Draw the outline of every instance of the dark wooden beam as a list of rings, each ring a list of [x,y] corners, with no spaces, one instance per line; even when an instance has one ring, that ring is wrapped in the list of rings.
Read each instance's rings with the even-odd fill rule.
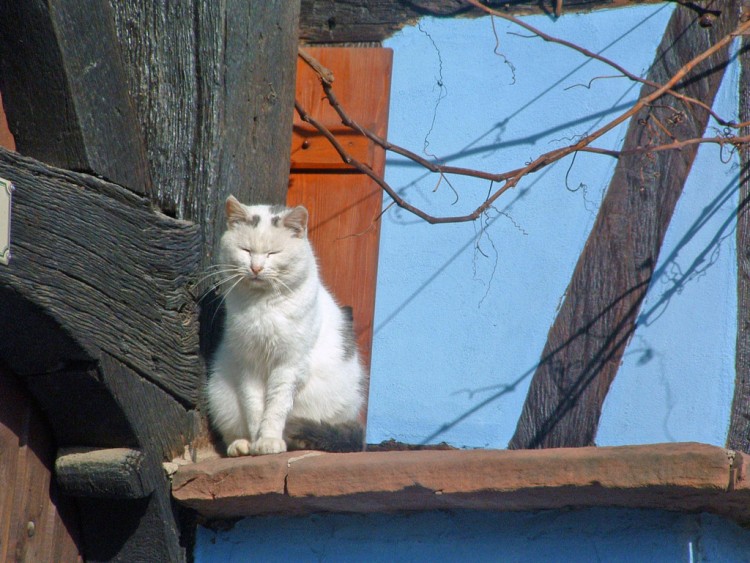
[[[202,388],[203,368],[198,353],[197,307],[188,288],[198,273],[200,241],[198,229],[190,223],[175,220],[153,210],[149,202],[125,189],[93,177],[49,167],[37,161],[0,149],[0,176],[14,182],[10,262],[0,268],[0,362],[21,376],[46,416],[62,455],[58,455],[59,483],[64,493],[75,498],[82,519],[84,555],[87,561],[129,560],[178,561],[187,557],[179,539],[179,516],[171,505],[168,483],[161,463],[183,453],[199,426],[195,406]],[[88,458],[71,458],[69,448],[87,448]],[[119,458],[111,454],[124,449],[128,454]]]
[[[191,220],[198,224],[203,242],[202,266],[211,263],[224,225],[223,202],[230,193],[244,201],[281,203],[285,201],[289,173],[298,32],[299,0],[244,1],[230,0],[224,3],[206,2],[111,2],[117,25],[117,34],[142,128],[146,133],[146,142],[154,185],[153,201],[166,212],[178,218]]]
[[[202,269],[214,262],[224,224],[223,202],[230,193],[246,202],[284,203],[288,186],[299,23],[299,0],[244,1],[232,0],[225,2],[111,2],[121,48],[142,129],[146,132],[146,144],[155,188],[151,200],[172,217],[194,221],[199,227],[202,244],[200,255]],[[212,295],[202,300],[201,325],[202,352],[208,357],[215,348],[223,318],[216,299]]]
[[[143,140],[129,93],[116,39],[113,17],[108,3],[95,0],[32,0],[27,2],[0,2],[0,84],[9,124],[19,152],[54,166],[91,173],[122,185],[140,194],[150,193],[151,185]]]
[[[307,43],[346,43],[379,42],[391,36],[406,26],[416,24],[418,19],[425,16],[446,17],[479,17],[487,14],[460,0],[349,0],[345,2],[333,0],[302,0],[300,20],[300,39]],[[486,5],[513,15],[545,14],[554,16],[556,0],[489,0]],[[568,13],[659,2],[664,0],[564,0],[563,13]]]
[[[696,145],[682,150],[621,156],[606,195],[566,293],[565,300],[552,327],[530,387],[516,431],[509,445],[514,448],[567,447],[593,445],[604,400],[619,367],[623,352],[634,331],[640,307],[653,276],[663,238],[697,151]],[[701,27],[694,11],[686,7],[676,7],[647,78],[657,83],[665,83],[682,66],[733,29],[738,21],[738,0],[716,1],[712,5],[721,9],[721,14],[709,28]],[[679,139],[701,137],[710,116],[706,111],[675,99],[666,98],[631,118],[623,149],[664,143],[670,140],[659,126],[668,126],[672,135]],[[711,106],[727,64],[728,50],[723,49],[697,67],[677,90]],[[648,94],[652,88],[644,87],[641,94]]]
[[[143,473],[144,455],[140,450],[128,448],[79,448],[59,450],[55,465],[56,479],[61,491],[68,496],[115,499],[137,499],[147,497],[153,490],[148,481],[142,478]]]
[[[197,227],[186,222],[174,220],[151,209],[149,202],[116,185],[88,176],[49,167],[0,148],[0,176],[14,183],[10,264],[0,268],[0,285],[13,290],[41,309],[80,344],[88,358],[97,360],[101,349],[190,406],[195,405],[199,395],[202,369],[198,353],[197,307],[188,287],[199,271],[200,241]],[[17,373],[25,375],[27,367],[12,366]]]
[[[750,210],[748,206],[750,202],[750,147],[744,145],[739,152],[740,160],[740,205],[737,218],[736,240],[737,246],[737,333],[735,363],[735,386],[730,418],[730,424],[727,439],[727,447],[750,453]],[[750,121],[750,45],[745,37],[741,37],[742,47],[739,54],[740,67],[739,108],[740,123]],[[750,134],[750,128],[746,127],[740,134],[745,135]],[[745,1],[746,9],[750,7]]]

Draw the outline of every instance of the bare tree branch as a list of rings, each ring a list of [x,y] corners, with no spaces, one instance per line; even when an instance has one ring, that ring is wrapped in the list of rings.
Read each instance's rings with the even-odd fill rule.
[[[651,86],[657,89],[662,86],[632,73],[620,65],[610,59],[582,47],[576,44],[550,35],[514,16],[500,12],[482,4],[477,0],[465,0],[469,3],[491,15],[507,20],[525,29],[546,42],[559,44],[576,51],[591,59],[597,60],[615,69],[630,80]],[[689,103],[698,105],[707,111],[721,126],[730,126],[737,129],[743,124],[735,124],[725,120],[713,112],[712,108],[701,101],[669,89],[667,93],[676,98]]]
[[[598,139],[665,95],[669,95],[688,104],[696,105],[706,111],[725,127],[734,128],[748,125],[744,124],[737,125],[720,118],[703,102],[676,92],[672,88],[685,79],[695,67],[731,42],[736,37],[750,30],[750,21],[743,22],[733,31],[725,35],[709,48],[696,56],[682,67],[663,85],[635,76],[612,61],[567,41],[552,37],[516,18],[491,9],[474,0],[466,0],[492,15],[511,21],[547,41],[563,45],[611,66],[632,80],[654,87],[654,91],[642,97],[626,111],[596,130],[580,137],[575,143],[542,154],[522,167],[499,173],[495,173],[440,164],[426,159],[412,151],[389,142],[361,125],[350,117],[339,101],[333,89],[333,73],[303,50],[299,50],[301,58],[320,76],[322,88],[331,106],[337,113],[344,125],[361,134],[384,149],[408,158],[431,172],[443,175],[462,175],[500,183],[500,187],[488,194],[487,198],[469,214],[446,216],[433,215],[411,204],[403,198],[381,177],[349,154],[325,125],[316,120],[296,101],[295,108],[301,119],[316,128],[331,144],[345,163],[349,164],[375,181],[393,200],[401,208],[432,224],[474,221],[484,213],[508,190],[515,187],[522,178],[577,152],[587,152],[606,155],[617,158],[624,154],[645,153],[678,149],[697,144],[712,143],[736,148],[750,141],[750,136],[737,137],[731,135],[681,140],[673,137],[668,128],[660,122],[653,124],[672,139],[670,143],[650,145],[632,148],[627,151],[614,151],[590,146]]]

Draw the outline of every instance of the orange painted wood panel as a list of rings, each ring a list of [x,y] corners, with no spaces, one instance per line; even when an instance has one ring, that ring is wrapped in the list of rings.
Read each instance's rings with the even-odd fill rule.
[[[8,127],[7,121],[2,103],[2,97],[0,94],[0,146],[1,146],[7,149],[15,151],[16,149],[14,139]]]
[[[382,191],[373,181],[361,173],[346,169],[335,150],[323,148],[322,143],[329,144],[325,139],[314,133],[295,116],[292,167],[287,203],[291,205],[304,204],[310,212],[310,238],[318,256],[323,279],[341,305],[353,307],[355,332],[364,364],[368,369],[370,365],[380,229],[379,217],[382,207]],[[306,48],[308,52],[334,73],[334,90],[341,104],[353,119],[384,138],[387,132],[392,56],[391,50],[380,48]],[[352,146],[352,155],[370,165],[376,173],[382,174],[385,166],[385,151],[343,127],[339,118],[324,96],[316,74],[301,59],[298,64],[297,99],[306,110],[340,137],[345,146]],[[294,146],[300,153],[303,140],[316,144],[315,166],[310,166],[294,156]]]
[[[321,135],[312,126],[305,124],[295,124],[293,130],[291,161],[291,169],[297,172],[308,170],[328,170],[357,171],[354,167],[342,161],[338,153],[326,138]],[[328,127],[350,156],[362,162],[373,162],[375,145],[365,137],[347,127]]]

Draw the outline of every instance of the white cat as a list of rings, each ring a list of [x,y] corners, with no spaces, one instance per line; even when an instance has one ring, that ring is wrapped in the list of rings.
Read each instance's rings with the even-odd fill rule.
[[[363,400],[363,373],[354,339],[352,322],[320,281],[315,257],[307,236],[308,211],[300,206],[291,209],[280,206],[244,205],[230,195],[226,202],[227,229],[221,239],[220,262],[217,266],[226,310],[226,322],[222,339],[213,361],[207,387],[208,411],[212,422],[226,444],[228,456],[280,453],[290,449],[327,449],[337,451],[362,450],[363,430],[357,419]]]

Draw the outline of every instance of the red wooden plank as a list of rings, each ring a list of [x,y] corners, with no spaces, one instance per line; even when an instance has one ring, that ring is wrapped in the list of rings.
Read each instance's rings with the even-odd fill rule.
[[[7,122],[6,116],[4,112],[2,101],[2,97],[0,94],[0,146],[1,146],[7,149],[15,151],[16,150],[15,143],[14,139],[9,129]]]
[[[300,172],[312,170],[347,171],[356,171],[354,167],[342,161],[340,156],[327,139],[311,126],[295,124],[293,130],[291,158],[291,168],[293,172]],[[361,134],[342,126],[337,127],[329,126],[328,128],[334,134],[345,149],[352,157],[362,162],[373,162],[375,145]]]
[[[366,176],[344,169],[336,152],[322,146],[326,141],[314,134],[307,138],[315,143],[317,155],[313,159],[322,170],[309,170],[316,167],[301,164],[292,170],[287,201],[288,205],[304,204],[311,211],[310,238],[318,256],[323,279],[342,305],[352,306],[354,313],[354,325],[364,365],[369,369],[370,362],[380,228],[378,218],[382,208],[382,193],[379,187]],[[307,48],[307,52],[335,74],[334,90],[352,118],[381,136],[386,137],[392,58],[392,50],[379,48]],[[317,75],[302,60],[298,65],[297,99],[310,114],[337,134],[344,132],[340,120],[323,95]],[[355,158],[362,159],[378,174],[384,173],[385,151],[346,131],[342,138],[344,145],[350,147]],[[297,147],[301,146],[301,132],[309,128],[295,116]]]

